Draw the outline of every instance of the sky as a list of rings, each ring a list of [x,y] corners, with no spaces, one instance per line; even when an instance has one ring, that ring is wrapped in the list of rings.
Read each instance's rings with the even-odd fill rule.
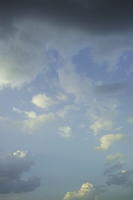
[[[133,200],[133,162],[132,158],[133,144],[133,93],[133,11],[133,2],[129,0],[123,1],[115,0],[24,0],[5,0],[0,2],[0,200],[126,200]]]

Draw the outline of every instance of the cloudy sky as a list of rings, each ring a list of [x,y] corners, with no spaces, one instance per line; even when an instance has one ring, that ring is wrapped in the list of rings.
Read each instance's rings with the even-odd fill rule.
[[[133,162],[132,158],[133,144],[133,26],[133,2],[129,0],[122,1],[117,0],[16,0],[5,0],[0,2],[0,200],[108,200],[133,200]]]

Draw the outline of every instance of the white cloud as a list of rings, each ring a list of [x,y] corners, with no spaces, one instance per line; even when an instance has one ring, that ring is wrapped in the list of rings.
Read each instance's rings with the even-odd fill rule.
[[[69,126],[62,126],[64,127],[60,127],[59,130],[59,135],[65,138],[70,138],[71,136],[71,127]]]
[[[30,119],[35,119],[39,116],[35,113],[37,112],[32,111],[28,112],[26,111],[23,113]]]
[[[13,152],[13,156],[15,156],[19,158],[24,158],[28,156],[28,152],[26,151],[22,151],[18,150],[15,152]]]
[[[121,173],[127,173],[129,171],[125,170],[121,170]]]
[[[33,95],[32,102],[32,103],[38,107],[45,109],[46,108],[53,105],[55,102],[51,99],[53,98],[48,97],[47,95],[42,93],[43,94],[38,94],[34,96]]]
[[[87,197],[90,197],[88,196],[93,194],[90,194],[94,191],[94,187],[93,184],[86,182],[88,183],[84,183],[78,191],[68,192],[65,194],[64,199],[65,200],[81,199],[83,199]]]
[[[92,130],[96,135],[99,131],[108,130],[112,130],[113,126],[113,124],[112,120],[100,119],[95,121],[90,125],[90,130]]]
[[[100,144],[97,148],[97,149],[102,150],[107,150],[111,145],[112,147],[112,144],[118,141],[122,140],[126,138],[126,136],[122,134],[107,134],[109,135],[105,135],[100,138]]]

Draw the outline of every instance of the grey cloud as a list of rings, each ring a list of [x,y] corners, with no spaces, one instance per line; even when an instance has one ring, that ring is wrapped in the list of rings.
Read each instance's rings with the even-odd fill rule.
[[[95,188],[95,195],[99,195],[104,193],[108,190],[107,189],[105,185],[96,185]]]
[[[33,161],[31,161],[28,157],[24,158],[19,157],[11,155],[0,159],[0,193],[3,194],[14,193],[29,192],[34,190],[38,187],[40,186],[40,178],[38,177],[32,177],[25,179],[23,179],[23,174],[29,171],[30,169],[33,165]]]
[[[127,29],[133,27],[129,25],[133,14],[129,12],[133,5],[132,1],[125,1],[120,3],[119,1],[103,0],[100,1],[96,0],[31,0],[11,0],[13,1],[6,0],[0,2],[0,60],[1,64],[0,73],[0,89],[6,87],[15,88],[19,88],[32,82],[42,70],[46,70],[49,67],[48,60],[46,53],[48,49],[55,48],[60,51],[65,59],[70,58],[73,54],[79,50],[79,46],[82,48],[89,45],[93,48],[94,62],[99,63],[107,62],[109,70],[116,69],[117,62],[124,50],[131,49],[133,45],[132,38],[132,32],[123,35]],[[97,86],[95,90],[101,93],[114,93],[121,91],[127,87],[126,83],[115,83],[107,85]],[[82,30],[84,30],[85,34],[81,34]],[[92,34],[91,33],[94,32],[98,35]],[[78,27],[80,31],[76,31]],[[115,34],[118,30],[119,34]],[[105,33],[109,31],[109,35]],[[123,29],[123,31],[119,30]]]
[[[33,0],[28,1],[24,0],[23,1],[19,0],[5,0],[0,2],[0,19],[1,17],[0,23],[5,29],[9,26],[6,25],[12,24],[12,22],[18,18],[27,17],[38,17],[45,21],[50,21],[61,24],[63,27],[68,25],[74,27],[82,28],[86,31],[88,30],[96,33],[99,32],[104,32],[102,33],[108,32],[125,31],[133,28],[132,22],[133,18],[133,2],[130,0],[126,1],[114,0],[81,0],[37,0],[39,1]]]
[[[129,170],[129,171],[122,172],[122,171],[116,174],[109,175],[109,176],[106,182],[108,186],[109,185],[114,185],[112,184],[117,185],[123,185],[132,186],[133,184],[132,175],[133,177],[133,170]]]
[[[112,164],[106,163],[108,164],[104,173],[104,174],[106,177],[106,184],[109,186],[114,185],[121,186],[132,187],[133,185],[133,170],[125,170],[125,163],[122,163],[118,161],[116,161]]]
[[[118,171],[122,170],[122,169],[124,165],[124,163],[116,163],[112,165],[109,165],[106,169],[104,173],[104,175],[109,175],[115,172],[119,172]]]
[[[7,181],[2,183],[0,183],[0,193],[3,194],[12,193],[16,193],[29,192],[33,191],[38,187],[40,186],[40,178],[36,177],[32,177],[32,178],[27,179],[29,180],[8,180],[8,183]]]

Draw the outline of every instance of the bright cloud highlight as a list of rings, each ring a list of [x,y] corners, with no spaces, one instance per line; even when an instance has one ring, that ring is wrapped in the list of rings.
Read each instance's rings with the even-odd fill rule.
[[[97,148],[97,149],[102,150],[106,150],[110,148],[115,142],[123,140],[127,137],[126,136],[122,134],[107,134],[109,135],[105,135],[100,138],[100,144]]]

